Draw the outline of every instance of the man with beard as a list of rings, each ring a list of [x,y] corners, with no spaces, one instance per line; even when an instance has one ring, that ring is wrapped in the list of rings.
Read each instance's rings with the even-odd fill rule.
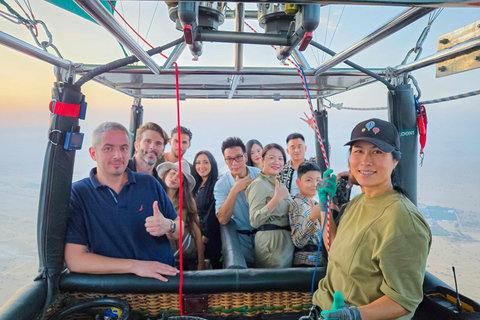
[[[89,177],[76,182],[72,186],[65,250],[65,262],[71,272],[100,274],[115,273],[131,273],[144,277],[148,277],[166,281],[165,275],[173,276],[179,273],[173,266],[175,261],[169,241],[179,239],[179,219],[174,208],[164,190],[152,175],[134,172],[127,168],[127,164],[130,151],[130,136],[128,130],[121,124],[114,122],[106,122],[101,124],[93,131],[92,146],[89,150],[91,158],[95,161],[97,166],[91,170]]]
[[[135,149],[135,153],[128,163],[128,168],[134,172],[138,172],[150,174],[157,179],[166,192],[166,186],[163,180],[158,175],[155,165],[159,158],[163,157],[165,145],[168,143],[168,137],[165,131],[157,124],[152,122],[148,122],[137,129],[136,136],[136,140],[134,144]]]
[[[175,163],[179,161],[179,140],[180,140],[181,148],[182,160],[186,161],[183,157],[186,152],[190,147],[193,134],[187,127],[180,126],[180,139],[178,137],[178,131],[177,127],[173,128],[171,132],[171,136],[170,140],[171,150],[158,158],[156,165],[157,166],[162,163],[166,162],[170,162]],[[189,163],[191,171],[192,173],[194,168],[191,163]]]

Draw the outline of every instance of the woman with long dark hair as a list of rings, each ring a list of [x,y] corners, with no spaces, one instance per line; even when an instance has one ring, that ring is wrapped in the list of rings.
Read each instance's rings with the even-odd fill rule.
[[[255,139],[251,139],[245,144],[247,159],[247,166],[256,167],[262,170],[262,153],[263,147],[261,143],[257,140]]]
[[[246,198],[249,205],[250,222],[252,226],[258,230],[255,236],[255,264],[257,268],[284,268],[292,266],[294,247],[290,236],[289,207],[292,201],[288,189],[275,178],[282,169],[285,163],[286,155],[284,149],[279,145],[275,143],[270,143],[264,147],[262,154],[263,170],[259,173],[257,177],[247,188],[245,192]]]
[[[392,174],[400,159],[400,136],[394,125],[386,121],[374,118],[361,122],[353,129],[350,140],[346,145],[350,145],[349,167],[351,176],[361,187],[363,193],[352,199],[347,205],[338,227],[330,220],[330,245],[329,260],[326,276],[320,281],[312,301],[324,310],[321,316],[329,318],[361,320],[374,319],[411,319],[423,296],[422,288],[427,258],[432,238],[429,226],[414,204],[409,200],[404,191],[392,183]],[[315,206],[321,224],[325,223],[323,219],[327,195],[334,196],[336,188],[336,177],[325,178],[323,187],[319,189],[320,206]],[[334,294],[337,291],[344,294],[343,299],[347,304],[340,310],[331,310]],[[324,229],[324,240],[327,233]],[[339,294],[334,295],[342,298]]]
[[[182,186],[183,203],[182,218],[185,231],[182,236],[183,258],[184,268],[188,270],[205,270],[204,246],[202,239],[195,201],[192,195],[192,191],[195,185],[195,180],[190,173],[190,167],[187,161],[182,161],[182,171],[183,175]],[[176,211],[179,215],[179,167],[178,163],[165,162],[157,166],[158,175],[163,179],[167,187],[166,192]],[[170,241],[176,260],[179,259],[179,240]]]
[[[198,210],[198,214],[202,236],[202,240],[205,246],[205,258],[210,260],[211,264],[214,269],[219,269],[223,267],[220,262],[221,254],[221,248],[220,225],[215,213],[215,201],[213,192],[215,184],[218,178],[218,168],[216,160],[209,151],[204,150],[198,152],[195,157],[193,162],[194,168],[193,176],[196,182],[193,192]]]

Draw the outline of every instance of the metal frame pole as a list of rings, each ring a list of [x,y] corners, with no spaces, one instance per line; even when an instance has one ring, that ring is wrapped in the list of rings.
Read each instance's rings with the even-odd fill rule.
[[[475,39],[455,46],[451,48],[443,50],[434,54],[408,64],[396,66],[394,71],[394,75],[398,76],[404,73],[416,70],[436,63],[442,62],[446,60],[452,59],[458,56],[480,48],[480,39]]]
[[[29,55],[39,59],[43,61],[53,65],[67,70],[71,67],[73,63],[69,60],[63,59],[52,54],[37,47],[31,45],[8,34],[0,31],[0,44],[15,50]],[[76,70],[81,71],[81,67],[77,67]]]
[[[350,57],[374,44],[410,24],[429,13],[435,10],[435,8],[414,7],[407,10],[396,17],[388,23],[382,26],[355,44],[349,47],[343,51],[337,54],[328,61],[315,70],[315,75],[317,76],[348,59]]]
[[[135,155],[135,150],[134,145],[136,138],[136,132],[139,127],[143,124],[143,116],[144,110],[142,105],[141,104],[141,98],[135,97],[134,100],[133,104],[131,108],[130,121],[130,127],[129,129],[131,141],[130,142],[130,148],[131,156]]]
[[[329,150],[328,125],[328,113],[324,107],[319,107],[323,104],[321,98],[317,100],[317,110],[314,111],[317,124],[320,134],[322,138],[322,142],[324,146],[328,162],[330,160],[329,155]],[[315,132],[314,136],[315,136],[316,161],[322,170],[322,174],[328,169],[324,159],[320,144],[317,136]]]
[[[294,49],[292,52],[292,54],[295,59],[298,63],[304,70],[308,70],[312,69],[307,60],[302,53],[302,52],[299,51],[298,48],[294,48]]]
[[[235,16],[235,32],[243,32],[244,28],[245,8],[243,3],[236,3]],[[238,72],[243,69],[243,43],[235,43],[235,56],[234,60],[235,66],[235,71]],[[232,76],[232,79],[230,85],[230,90],[228,94],[228,99],[232,98],[238,85],[240,81],[240,75],[236,74]]]
[[[348,60],[345,60],[344,63],[372,77],[386,85],[389,90],[394,90],[394,86],[380,75],[375,73],[352,62]],[[320,44],[314,41],[311,41],[311,45],[325,52],[330,55],[334,56],[336,54],[335,52]]]
[[[197,74],[226,75],[236,74],[245,75],[285,75],[298,76],[298,70],[291,68],[244,68],[240,71],[236,71],[231,67],[211,67],[207,68],[185,67],[181,67],[179,70],[180,74],[186,75]],[[151,71],[145,68],[131,67],[127,66],[125,67],[108,70],[109,73],[136,74],[151,74]],[[365,75],[365,72],[345,68],[343,69],[337,69],[324,72],[328,75]],[[87,65],[83,65],[81,71],[82,72],[87,72],[95,69],[98,66]],[[175,74],[175,70],[172,68],[162,70],[162,75]],[[314,76],[313,70],[304,70],[307,77]],[[385,75],[385,70],[375,72],[379,75]]]
[[[168,58],[165,62],[162,68],[165,69],[170,68],[178,59],[183,52],[187,45],[185,41],[176,46],[171,53]]]
[[[116,21],[107,9],[103,6],[99,0],[72,0],[96,21],[106,29],[119,41],[124,45],[155,74],[160,74],[160,67],[155,62],[128,34]]]
[[[290,46],[291,42],[287,36],[274,34],[269,34],[253,33],[245,32],[223,31],[217,31],[204,29],[199,30],[195,41],[219,42],[232,43],[237,43],[260,44],[269,45]]]
[[[243,3],[237,3],[235,13],[236,17],[235,24],[235,31],[238,32],[244,32],[245,8]],[[241,71],[243,67],[243,44],[241,43],[235,43],[235,70],[237,71]]]

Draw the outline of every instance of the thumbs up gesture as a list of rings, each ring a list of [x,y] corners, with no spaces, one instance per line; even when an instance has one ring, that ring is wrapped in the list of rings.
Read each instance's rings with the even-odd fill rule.
[[[290,195],[289,191],[288,190],[283,184],[281,187],[278,180],[275,180],[275,197],[280,201],[281,201],[288,198]]]
[[[153,236],[162,236],[171,230],[171,220],[165,218],[158,208],[158,203],[156,200],[153,204],[153,216],[148,217],[145,224],[146,230],[149,233]]]

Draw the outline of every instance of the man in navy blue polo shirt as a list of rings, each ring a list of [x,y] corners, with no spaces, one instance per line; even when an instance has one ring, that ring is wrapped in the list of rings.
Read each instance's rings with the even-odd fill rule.
[[[98,166],[90,171],[90,176],[73,184],[72,189],[65,252],[65,260],[69,269],[74,272],[103,274],[104,273],[132,273],[145,277],[156,278],[163,281],[168,281],[163,275],[176,275],[179,271],[173,267],[174,259],[169,239],[179,239],[179,219],[174,208],[160,184],[152,175],[133,172],[128,168],[130,137],[126,128],[119,123],[106,122],[99,125],[93,132],[92,146],[89,150],[91,156]]]

